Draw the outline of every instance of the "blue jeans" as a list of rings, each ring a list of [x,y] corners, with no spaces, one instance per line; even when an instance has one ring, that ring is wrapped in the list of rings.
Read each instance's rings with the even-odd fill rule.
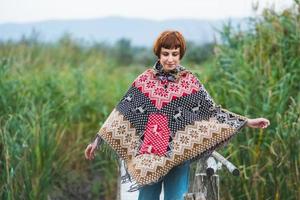
[[[161,181],[151,185],[147,185],[139,189],[139,195],[138,200],[159,200],[160,195],[162,187],[162,182],[164,185],[164,200],[183,200],[184,198],[184,194],[188,192],[189,178],[190,162],[188,161],[181,165],[177,166],[170,170],[168,174]]]

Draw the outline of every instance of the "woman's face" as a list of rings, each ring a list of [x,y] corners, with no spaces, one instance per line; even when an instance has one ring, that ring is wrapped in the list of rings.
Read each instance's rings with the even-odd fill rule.
[[[168,49],[162,47],[161,50],[160,55],[160,59],[159,59],[161,64],[162,64],[164,70],[167,71],[175,69],[180,63],[180,48]]]

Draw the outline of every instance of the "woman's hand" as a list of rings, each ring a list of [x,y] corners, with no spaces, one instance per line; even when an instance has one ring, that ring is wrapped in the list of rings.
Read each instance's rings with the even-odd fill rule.
[[[268,119],[262,118],[257,118],[253,119],[249,119],[247,120],[247,124],[245,124],[249,127],[254,128],[266,128],[270,125],[270,121]]]
[[[90,160],[94,159],[95,155],[95,151],[97,148],[97,141],[95,140],[94,142],[89,144],[85,150],[85,158],[89,160]]]

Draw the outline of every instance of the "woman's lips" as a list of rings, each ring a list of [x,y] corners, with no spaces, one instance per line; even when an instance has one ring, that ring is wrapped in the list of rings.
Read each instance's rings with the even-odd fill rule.
[[[173,64],[167,64],[167,66],[172,67],[176,66]]]

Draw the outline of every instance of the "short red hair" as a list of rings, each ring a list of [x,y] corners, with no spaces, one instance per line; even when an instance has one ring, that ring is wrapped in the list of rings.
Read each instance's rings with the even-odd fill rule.
[[[186,42],[182,34],[178,31],[172,31],[169,30],[162,32],[156,40],[153,47],[153,51],[155,55],[159,58],[160,58],[161,48],[172,49],[176,48],[174,49],[180,48],[180,58],[181,60],[184,55],[186,50]]]

